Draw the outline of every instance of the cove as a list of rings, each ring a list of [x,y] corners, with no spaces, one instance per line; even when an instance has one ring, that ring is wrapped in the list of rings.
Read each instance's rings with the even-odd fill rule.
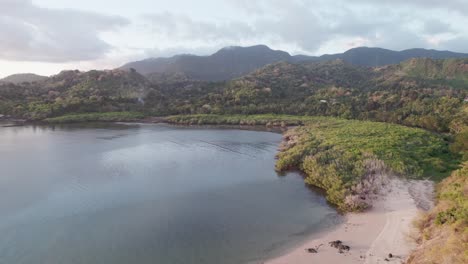
[[[220,264],[256,263],[281,253],[303,241],[313,234],[341,222],[341,216],[327,204],[322,196],[306,187],[301,176],[295,173],[279,176],[274,172],[275,155],[282,135],[269,132],[214,128],[188,128],[163,125],[94,124],[55,127],[39,126],[0,127],[0,263],[72,263],[76,264],[129,263]]]

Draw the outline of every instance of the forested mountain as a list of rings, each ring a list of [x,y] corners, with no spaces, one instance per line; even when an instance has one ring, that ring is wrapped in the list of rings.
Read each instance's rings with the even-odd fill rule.
[[[85,73],[76,71],[64,72],[40,82],[17,85],[13,84],[0,84],[0,113],[31,119],[39,119],[71,113],[114,111],[138,111],[153,116],[181,114],[280,114],[333,116],[351,119],[371,120],[388,122],[420,127],[435,131],[449,131],[452,121],[457,118],[468,118],[461,116],[461,109],[468,94],[468,59],[451,59],[443,60],[421,59],[412,59],[399,64],[372,68],[353,65],[340,60],[315,63],[311,62],[291,63],[285,62],[273,63],[240,78],[221,82],[194,81],[183,74],[149,74],[149,79],[134,71],[93,71]]]
[[[280,61],[287,61],[291,60],[291,56],[285,52],[272,50],[266,46],[260,45],[249,47],[230,47],[224,48],[209,56],[179,55],[169,58],[158,58],[129,63],[123,66],[122,69],[126,69],[135,68],[140,74],[161,73],[171,74],[178,73],[185,74],[191,79],[212,81],[227,80],[241,76],[268,64]]]
[[[133,71],[111,70],[113,71],[91,71],[87,72],[73,71],[64,71],[59,74],[38,82],[17,84],[9,83],[0,84],[0,113],[4,113],[15,116],[35,120],[39,120],[47,117],[71,112],[118,111],[129,109],[135,109],[135,106],[140,105],[147,92],[151,87],[151,83],[143,76]]]
[[[377,68],[370,68],[352,65],[339,60],[329,62],[292,64],[284,62],[269,65],[244,77],[223,83],[200,83],[184,86],[177,90],[149,92],[146,108],[148,112],[159,115],[204,113],[221,114],[261,114],[266,113],[304,115],[317,115],[334,116],[352,119],[375,120],[422,127],[432,130],[445,131],[449,129],[450,122],[459,111],[464,99],[468,94],[467,70],[468,60],[458,59],[439,61],[424,59],[415,59],[396,65]],[[440,70],[453,71],[453,74],[445,76],[431,74]]]
[[[25,73],[21,74],[14,74],[6,77],[2,79],[0,79],[0,82],[8,82],[18,84],[18,83],[29,82],[34,82],[43,80],[47,78],[46,76],[42,76],[30,73]]]
[[[413,49],[401,51],[395,51],[378,48],[370,48],[364,47],[351,49],[344,53],[329,55],[324,55],[319,57],[300,55],[292,56],[286,52],[273,50],[263,45],[248,47],[232,47],[224,48],[214,54],[209,56],[179,55],[168,58],[152,58],[141,61],[132,62],[122,66],[122,69],[129,69],[134,68],[140,73],[146,75],[155,73],[168,75],[179,74],[195,80],[214,81],[228,80],[242,76],[269,64],[277,62],[288,62],[292,63],[307,62],[319,62],[330,61],[340,59],[351,64],[363,66],[380,66],[392,64],[397,64],[411,58],[430,58],[435,59],[458,58],[468,58],[468,54],[458,53],[453,52],[421,49]]]

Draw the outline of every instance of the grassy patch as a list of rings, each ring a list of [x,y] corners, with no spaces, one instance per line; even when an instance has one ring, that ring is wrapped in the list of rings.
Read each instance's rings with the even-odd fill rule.
[[[106,112],[104,113],[93,113],[73,114],[50,118],[43,120],[44,122],[58,124],[69,123],[92,122],[115,122],[132,121],[136,121],[145,118],[143,114],[136,112]]]
[[[390,172],[409,178],[418,178],[427,177],[438,180],[448,175],[457,165],[457,158],[449,151],[447,142],[440,136],[421,129],[411,128],[385,123],[336,119],[322,119],[291,130],[285,134],[276,165],[277,171],[282,171],[297,168],[307,173],[306,183],[323,188],[327,193],[327,199],[343,210],[360,210],[368,205],[364,202],[359,202],[358,198],[364,198],[369,192],[373,192],[376,184],[380,183],[379,177],[383,174]]]

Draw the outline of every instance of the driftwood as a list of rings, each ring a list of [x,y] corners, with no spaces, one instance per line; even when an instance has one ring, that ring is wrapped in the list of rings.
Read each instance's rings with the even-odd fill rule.
[[[309,253],[318,253],[319,248],[324,244],[321,244],[313,248],[308,248],[305,250]]]

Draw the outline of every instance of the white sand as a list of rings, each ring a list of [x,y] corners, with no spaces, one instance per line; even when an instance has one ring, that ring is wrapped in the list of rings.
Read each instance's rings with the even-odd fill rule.
[[[398,179],[391,179],[388,188],[379,200],[375,201],[373,208],[365,213],[351,213],[347,215],[345,223],[333,230],[316,236],[298,248],[283,256],[267,261],[266,264],[322,264],[365,263],[369,264],[380,263],[403,263],[410,252],[415,246],[409,236],[413,228],[412,221],[417,215],[420,208],[429,209],[432,200],[433,184],[428,181],[405,181]],[[328,243],[335,240],[340,240],[352,249],[348,252],[341,255],[336,248],[330,247]],[[304,249],[318,247],[321,243],[317,254],[309,253]],[[393,258],[388,258],[389,253],[393,253]]]

